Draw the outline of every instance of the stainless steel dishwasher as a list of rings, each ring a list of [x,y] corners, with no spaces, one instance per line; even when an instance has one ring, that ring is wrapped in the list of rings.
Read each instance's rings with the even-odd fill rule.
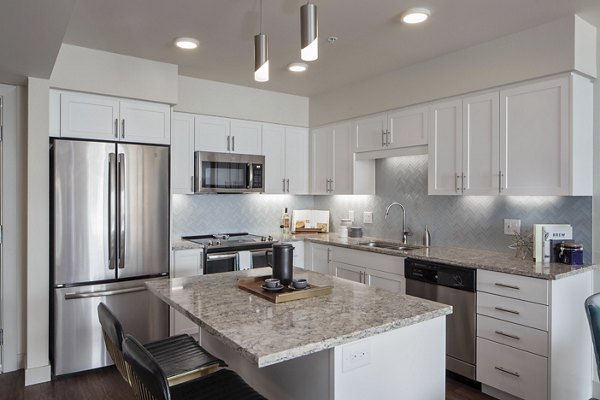
[[[472,380],[476,378],[476,270],[439,263],[407,258],[405,262],[406,294],[453,306],[453,313],[447,316],[446,333],[446,366],[448,370]]]

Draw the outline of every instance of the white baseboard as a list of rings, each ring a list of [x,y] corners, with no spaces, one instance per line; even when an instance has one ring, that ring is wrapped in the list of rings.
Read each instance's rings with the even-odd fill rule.
[[[592,393],[593,397],[598,398],[600,398],[600,382],[593,380],[592,385]]]
[[[37,384],[47,382],[51,380],[51,366],[49,365],[38,367],[25,369],[25,386],[28,386]]]

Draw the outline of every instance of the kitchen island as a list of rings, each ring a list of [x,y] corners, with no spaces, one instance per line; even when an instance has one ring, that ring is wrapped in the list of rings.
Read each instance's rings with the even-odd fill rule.
[[[251,270],[149,282],[147,286],[151,292],[199,325],[202,332],[201,339],[202,345],[217,356],[222,358],[251,385],[269,399],[396,399],[400,398],[439,399],[445,396],[445,316],[452,312],[451,307],[421,299],[372,288],[342,279],[300,269],[294,269],[294,276],[305,278],[314,285],[333,285],[332,294],[280,304],[275,304],[239,289],[236,282],[241,278],[270,275],[270,267]]]

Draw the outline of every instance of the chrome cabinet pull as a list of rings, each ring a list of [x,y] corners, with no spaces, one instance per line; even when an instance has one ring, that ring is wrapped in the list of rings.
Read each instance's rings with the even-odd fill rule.
[[[511,338],[516,340],[520,340],[520,337],[515,335],[510,334],[500,331],[496,330],[495,333],[499,335]]]
[[[513,314],[518,315],[520,315],[520,312],[518,311],[508,309],[501,307],[494,307],[496,310]]]
[[[194,176],[191,176],[191,191],[193,194],[194,190]]]
[[[286,193],[285,192],[285,179],[282,179],[282,192]]]
[[[108,186],[109,190],[108,207],[109,213],[108,220],[109,266],[110,271],[116,269],[116,259],[115,255],[116,251],[116,205],[114,201],[116,190],[116,158],[115,153],[109,153],[109,157]]]
[[[331,261],[330,255],[331,253],[331,249],[328,248],[327,251],[327,263],[328,265]]]
[[[235,151],[235,136],[232,136],[232,141],[231,139],[232,143],[232,151]]]
[[[385,147],[386,145],[386,131],[384,130],[382,130],[382,147]]]
[[[520,287],[511,285],[509,285],[501,283],[494,283],[495,285],[496,286],[504,288],[508,288],[518,290],[520,290]]]
[[[330,192],[334,192],[335,190],[334,181],[332,178],[330,181]]]
[[[115,127],[114,137],[117,138],[118,138],[118,118],[115,118],[115,125],[114,129]]]
[[[124,289],[110,290],[94,292],[65,293],[65,300],[79,299],[86,298],[101,297],[122,294],[137,292],[146,290],[146,286],[140,286],[136,287]]]
[[[495,369],[508,374],[512,375],[516,377],[520,377],[520,375],[519,373],[515,371],[511,371],[506,369],[502,367],[494,366]]]
[[[454,191],[459,192],[461,191],[461,186],[460,188],[459,183],[460,175],[456,174],[456,183],[455,181],[456,186],[456,190]]]
[[[386,133],[387,140],[386,141],[386,146],[388,146],[392,143],[391,140],[391,132],[389,129]]]
[[[122,120],[122,125],[121,138],[125,138],[125,119]]]
[[[503,182],[503,175],[502,171],[499,171],[499,193],[502,193],[503,187],[502,180]]]
[[[289,194],[289,179],[290,178],[286,179],[287,190],[286,190]]]
[[[462,191],[464,192],[466,189],[465,185],[466,175],[463,174],[461,180]]]

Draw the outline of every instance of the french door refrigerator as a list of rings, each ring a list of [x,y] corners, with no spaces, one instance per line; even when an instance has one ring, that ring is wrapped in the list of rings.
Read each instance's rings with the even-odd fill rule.
[[[81,141],[56,139],[51,141],[51,241],[53,298],[52,341],[53,375],[61,375],[109,365],[112,361],[106,351],[97,314],[97,305],[103,301],[121,321],[125,332],[130,333],[143,342],[168,336],[168,307],[145,289],[144,281],[169,275],[169,148],[161,146]]]

